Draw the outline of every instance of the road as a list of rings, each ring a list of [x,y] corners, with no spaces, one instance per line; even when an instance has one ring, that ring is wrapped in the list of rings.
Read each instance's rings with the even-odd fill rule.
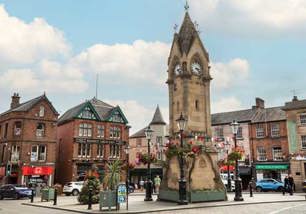
[[[233,213],[238,214],[295,214],[306,214],[306,202],[289,202],[285,203],[278,203],[258,204],[246,205],[232,206],[214,207],[195,209],[177,210],[174,214],[191,214],[204,213],[211,214],[209,213],[218,214],[229,214]],[[54,214],[70,214],[74,212],[69,212],[58,210],[50,209],[21,205],[22,202],[26,202],[26,200],[2,200],[0,203],[0,214],[39,214],[43,213]],[[166,211],[158,213],[167,214],[173,214],[174,211]]]

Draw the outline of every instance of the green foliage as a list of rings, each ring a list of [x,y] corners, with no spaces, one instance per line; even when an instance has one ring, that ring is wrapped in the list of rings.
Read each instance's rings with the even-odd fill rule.
[[[105,182],[109,190],[115,190],[120,180],[121,165],[121,161],[119,160],[115,160],[114,162],[110,163],[108,163],[106,167],[107,167],[107,171],[108,171],[105,177],[104,178],[104,184]]]
[[[78,197],[78,201],[82,204],[88,204],[89,198],[89,189],[92,188],[92,203],[98,203],[99,201],[100,183],[98,179],[94,176],[89,176],[85,182],[84,183],[83,187],[79,196]]]
[[[242,157],[242,153],[238,151],[235,151],[231,152],[228,156],[228,161],[231,162],[235,161],[236,160],[240,160]]]

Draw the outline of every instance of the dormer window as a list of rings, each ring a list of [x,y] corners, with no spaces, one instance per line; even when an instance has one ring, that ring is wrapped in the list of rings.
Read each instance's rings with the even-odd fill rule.
[[[44,106],[40,106],[39,115],[39,117],[44,117],[45,111],[45,110]]]

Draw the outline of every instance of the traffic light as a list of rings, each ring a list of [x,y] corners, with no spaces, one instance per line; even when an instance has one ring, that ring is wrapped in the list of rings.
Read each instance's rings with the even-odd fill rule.
[[[7,164],[6,171],[6,175],[8,175],[6,176],[11,175],[11,164]]]

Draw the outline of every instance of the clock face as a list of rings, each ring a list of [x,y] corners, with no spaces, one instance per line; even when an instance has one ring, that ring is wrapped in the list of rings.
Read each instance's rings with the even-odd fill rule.
[[[175,75],[180,75],[182,73],[182,69],[180,65],[178,64],[177,64],[174,69]]]
[[[193,62],[191,66],[192,68],[192,72],[195,74],[200,75],[201,73],[201,71],[202,69],[200,64],[196,62],[194,62],[194,64]]]

